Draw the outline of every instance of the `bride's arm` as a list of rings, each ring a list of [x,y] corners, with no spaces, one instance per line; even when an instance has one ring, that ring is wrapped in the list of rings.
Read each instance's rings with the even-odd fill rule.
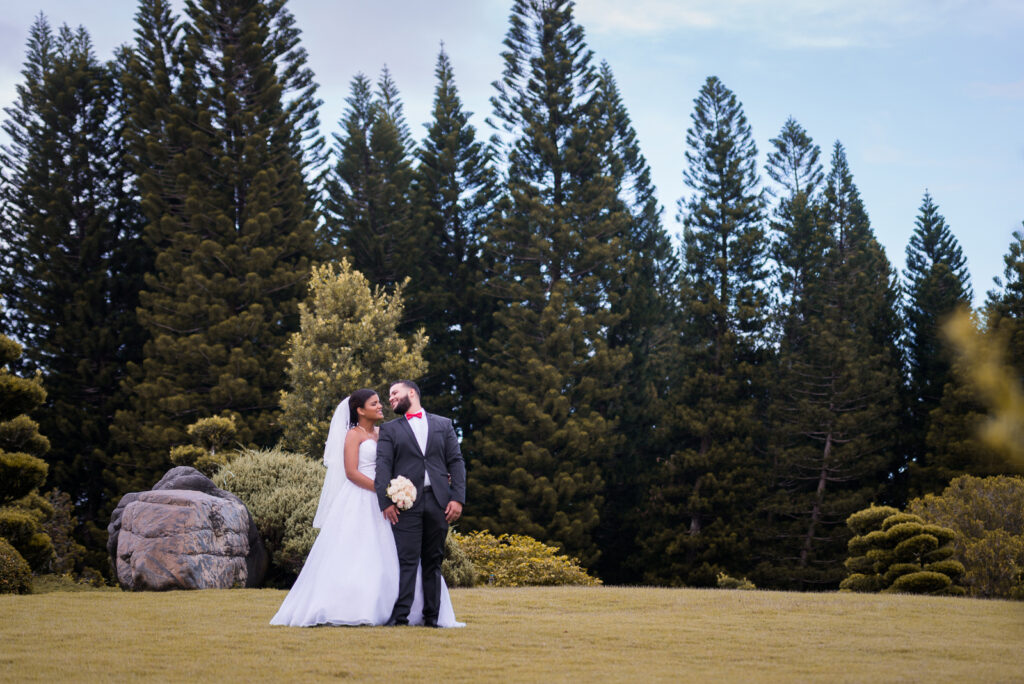
[[[350,430],[346,436],[344,451],[344,464],[346,477],[354,484],[367,490],[374,491],[374,482],[359,471],[358,466],[359,458],[358,453],[360,442],[359,435],[356,430]]]

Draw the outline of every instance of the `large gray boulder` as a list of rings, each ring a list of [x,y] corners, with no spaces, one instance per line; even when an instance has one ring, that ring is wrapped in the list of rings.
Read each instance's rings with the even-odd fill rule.
[[[268,558],[251,515],[238,497],[215,486],[211,480],[192,468],[181,466],[169,471],[151,491],[125,494],[113,514],[108,529],[108,551],[120,585],[131,590],[203,589],[259,586],[266,572]]]

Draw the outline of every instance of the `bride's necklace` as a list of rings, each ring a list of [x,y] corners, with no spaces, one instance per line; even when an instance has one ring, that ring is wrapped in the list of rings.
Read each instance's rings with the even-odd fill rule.
[[[357,424],[356,428],[357,427],[360,429],[365,433],[372,438],[376,436],[375,435],[373,431],[369,431],[364,427],[360,424]]]

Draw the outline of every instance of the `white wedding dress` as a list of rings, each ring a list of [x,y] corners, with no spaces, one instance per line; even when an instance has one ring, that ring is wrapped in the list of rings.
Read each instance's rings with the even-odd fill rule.
[[[389,620],[398,594],[399,566],[391,525],[382,515],[376,493],[362,488],[345,479],[340,485],[333,501],[320,503],[326,515],[319,523],[320,532],[297,579],[270,624],[293,626],[335,625],[383,625]],[[375,474],[376,442],[368,438],[359,445],[359,471],[372,480]],[[447,587],[442,578],[438,627],[463,627],[456,620]],[[423,624],[421,581],[418,573],[415,596],[409,618],[411,625]],[[328,467],[328,478],[339,476],[339,466]],[[344,478],[343,464],[339,477]]]

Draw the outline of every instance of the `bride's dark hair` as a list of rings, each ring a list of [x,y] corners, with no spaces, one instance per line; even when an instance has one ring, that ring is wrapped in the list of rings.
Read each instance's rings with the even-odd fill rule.
[[[357,425],[359,417],[357,409],[363,408],[368,400],[372,397],[377,395],[376,391],[372,389],[364,389],[355,390],[349,397],[350,425]]]

